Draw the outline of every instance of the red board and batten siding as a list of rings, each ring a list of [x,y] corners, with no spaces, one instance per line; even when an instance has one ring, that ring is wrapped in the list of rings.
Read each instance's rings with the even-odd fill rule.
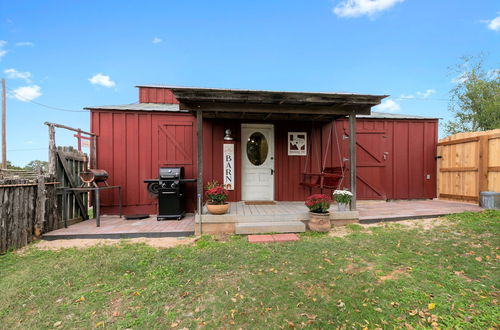
[[[139,103],[151,103],[174,104],[179,104],[178,100],[174,97],[173,93],[168,89],[162,88],[140,87],[139,90]]]
[[[97,167],[107,170],[110,175],[108,182],[113,185],[121,185],[123,189],[123,201],[125,214],[141,213],[156,214],[157,198],[147,192],[144,180],[158,177],[158,167],[163,166],[185,166],[185,177],[190,178],[196,177],[196,148],[195,141],[196,127],[195,118],[188,114],[162,114],[147,112],[115,111],[92,111],[91,120],[91,130],[98,135],[97,144]],[[102,191],[102,207],[103,213],[116,213],[118,201],[116,192]],[[188,184],[186,191],[187,196],[196,196],[195,184]],[[193,210],[195,206],[194,198],[187,198],[187,208]]]
[[[97,144],[97,167],[107,170],[110,174],[109,183],[123,186],[124,214],[143,213],[153,214],[157,212],[157,199],[148,193],[143,179],[157,178],[159,166],[184,166],[186,178],[196,178],[196,119],[192,114],[180,113],[91,110],[91,130],[98,135]],[[436,197],[436,168],[437,120],[409,119],[377,119],[361,118],[357,123],[358,199],[412,199]],[[326,167],[337,167],[342,163],[346,170],[343,186],[349,186],[348,139],[349,132],[347,119],[335,121],[333,131],[331,124],[307,123],[290,121],[272,122],[275,128],[275,199],[281,201],[303,201],[310,193],[318,193],[320,189],[311,189],[300,185],[304,171],[316,173],[320,171],[324,162]],[[213,180],[222,181],[222,148],[225,129],[231,129],[235,138],[235,175],[236,189],[230,192],[230,201],[241,200],[241,172],[242,144],[239,138],[242,124],[248,121],[208,119],[203,124],[204,183]],[[287,133],[291,131],[306,131],[308,135],[308,160],[303,156],[287,156]],[[140,88],[140,103],[178,103],[168,89]],[[117,214],[117,192],[105,191],[102,197],[103,213]],[[187,184],[186,191],[187,211],[194,211],[196,203],[196,184]]]

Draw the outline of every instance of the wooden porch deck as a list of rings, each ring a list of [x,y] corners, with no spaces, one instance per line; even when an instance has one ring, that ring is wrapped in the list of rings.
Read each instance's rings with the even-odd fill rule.
[[[442,200],[403,200],[399,201],[358,201],[357,209],[361,223],[366,223],[382,221],[391,221],[416,218],[429,217],[434,217],[467,211],[480,212],[482,208],[474,204],[448,201]],[[245,202],[231,202],[229,210],[226,214],[216,216],[231,218],[235,217],[242,218],[252,217],[254,219],[258,219],[262,217],[268,217],[283,218],[283,216],[291,216],[296,219],[308,218],[308,210],[303,202],[294,202],[280,201],[273,205],[246,205]],[[334,212],[337,210],[337,205],[332,205],[329,211]],[[203,210],[203,215],[209,215],[205,206]]]
[[[95,219],[85,221],[44,234],[43,238],[47,240],[81,238],[116,238],[151,237],[176,237],[193,235],[195,231],[195,218],[194,214],[188,214],[182,221],[157,221],[154,215],[147,219],[139,220],[126,220],[117,216],[101,216],[101,227],[96,227]],[[358,201],[359,223],[369,223],[383,221],[393,221],[416,218],[429,218],[467,211],[479,212],[482,208],[474,204],[437,200],[417,200],[415,201]],[[230,204],[230,209],[227,214],[216,216],[207,214],[205,208],[202,218],[203,224],[218,223],[258,222],[275,221],[300,221],[308,218],[308,208],[301,202],[277,202],[273,205],[247,205],[243,202],[235,202]],[[337,206],[333,205],[330,210],[335,211]]]

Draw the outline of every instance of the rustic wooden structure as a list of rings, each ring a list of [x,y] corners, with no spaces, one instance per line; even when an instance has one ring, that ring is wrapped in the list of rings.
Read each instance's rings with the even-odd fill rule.
[[[71,147],[59,147],[56,145],[55,130],[57,128],[77,132],[80,137],[84,134],[87,135],[91,142],[90,147],[90,163],[94,164],[96,160],[95,134],[67,126],[53,123],[46,122],[49,133],[49,154],[48,171],[49,175],[54,175],[60,184],[58,187],[58,203],[62,218],[65,225],[78,221],[88,219],[88,194],[80,191],[68,190],[80,187],[82,183],[79,174],[87,169],[88,158],[86,154]]]
[[[19,248],[26,245],[42,234],[62,227],[60,210],[58,206],[57,182],[53,176],[45,176],[40,174],[36,179],[6,179],[0,180],[0,227],[0,253],[4,253],[10,249]]]
[[[478,132],[459,133],[439,140],[438,147],[438,197],[444,199],[464,201],[477,203],[479,200],[479,194],[483,191],[493,191],[500,192],[500,129]]]

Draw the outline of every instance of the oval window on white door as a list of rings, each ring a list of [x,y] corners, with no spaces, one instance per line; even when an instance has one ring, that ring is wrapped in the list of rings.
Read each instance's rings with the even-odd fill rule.
[[[259,132],[255,132],[248,138],[246,150],[248,159],[253,165],[258,166],[262,165],[266,161],[268,154],[268,144],[266,139],[264,135]]]

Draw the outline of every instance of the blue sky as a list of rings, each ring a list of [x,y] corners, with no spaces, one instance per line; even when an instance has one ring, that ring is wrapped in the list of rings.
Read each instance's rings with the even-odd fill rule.
[[[399,113],[449,118],[448,106],[449,90],[454,86],[448,67],[459,62],[461,56],[485,53],[488,68],[500,68],[500,2],[496,0],[393,0],[183,1],[0,1],[0,74],[7,78],[8,96],[8,123],[7,127],[8,159],[20,166],[31,160],[47,158],[47,129],[42,123],[50,121],[89,130],[89,113],[58,111],[34,103],[70,110],[80,110],[85,106],[132,103],[138,100],[137,84],[166,84],[211,87],[311,91],[337,91],[392,95],[391,100],[378,110]],[[57,136],[59,145],[75,144],[75,139],[61,131]]]

